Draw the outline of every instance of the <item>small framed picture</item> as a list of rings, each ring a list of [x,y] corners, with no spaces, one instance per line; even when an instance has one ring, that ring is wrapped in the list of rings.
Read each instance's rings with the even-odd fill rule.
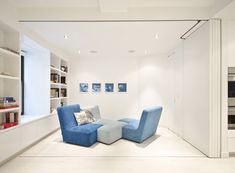
[[[118,92],[127,92],[127,83],[118,83]]]
[[[93,83],[92,86],[92,92],[101,92],[101,83]]]
[[[88,92],[88,83],[80,83],[80,92]]]
[[[114,84],[112,83],[105,83],[105,92],[114,92]]]

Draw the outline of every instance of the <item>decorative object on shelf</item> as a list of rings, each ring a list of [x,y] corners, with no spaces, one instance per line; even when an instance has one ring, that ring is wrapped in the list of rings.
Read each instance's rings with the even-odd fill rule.
[[[61,71],[66,72],[67,74],[68,70],[68,67],[66,66],[61,66]]]
[[[58,83],[60,83],[60,75],[56,73],[51,73],[51,82]]]
[[[51,88],[50,91],[51,98],[55,98],[59,97],[59,89],[57,88]]]
[[[19,107],[18,104],[17,104],[15,99],[13,98],[15,97],[9,97],[11,96],[7,97],[0,97],[0,109],[7,109],[12,108]]]
[[[67,89],[65,88],[61,88],[61,97],[67,97]]]
[[[114,90],[114,84],[112,83],[105,83],[105,92],[113,92]]]
[[[79,84],[80,88],[80,92],[88,92],[88,83],[81,83]]]
[[[55,114],[56,112],[56,108],[52,107],[50,107],[50,112],[51,114]]]
[[[101,92],[101,83],[93,83],[92,86],[92,92]]]
[[[118,83],[118,92],[127,92],[127,83]]]
[[[66,77],[65,76],[61,76],[61,82],[62,84],[66,84]]]
[[[60,102],[61,107],[65,106],[64,105],[64,102]]]

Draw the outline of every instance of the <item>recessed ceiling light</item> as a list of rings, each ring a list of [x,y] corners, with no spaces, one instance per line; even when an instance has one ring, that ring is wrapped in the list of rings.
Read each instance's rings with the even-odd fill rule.
[[[78,50],[78,54],[81,54],[81,52],[82,51]]]
[[[90,53],[97,53],[97,51],[95,50],[91,50]]]
[[[159,35],[157,34],[155,34],[155,39],[158,39],[159,37]]]
[[[66,33],[64,36],[64,39],[68,39],[69,37]]]
[[[134,53],[136,51],[134,50],[128,50],[128,53]]]

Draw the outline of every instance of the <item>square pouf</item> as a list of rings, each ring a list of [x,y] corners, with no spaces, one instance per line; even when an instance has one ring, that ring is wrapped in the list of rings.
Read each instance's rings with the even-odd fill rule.
[[[101,127],[97,130],[97,140],[100,142],[107,144],[111,144],[116,141],[122,137],[122,125],[115,125],[111,124],[113,125],[105,125]]]

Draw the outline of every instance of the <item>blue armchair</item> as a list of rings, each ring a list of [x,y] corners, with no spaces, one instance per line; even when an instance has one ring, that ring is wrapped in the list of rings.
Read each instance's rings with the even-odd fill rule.
[[[80,105],[76,104],[77,105],[71,105],[60,107],[57,108],[58,115],[61,129],[63,140],[64,141],[68,143],[76,144],[88,147],[96,143],[97,139],[97,129],[103,125],[97,124],[93,124],[93,123],[82,125],[78,125],[74,115],[75,112],[80,112]]]
[[[143,141],[152,136],[155,134],[158,126],[162,110],[162,107],[154,106],[155,107],[150,107],[143,110],[142,115],[140,120],[131,119],[127,118],[119,120],[120,121],[127,123],[127,125],[123,126],[122,131],[122,136],[125,140],[126,139],[139,143],[143,142]]]

